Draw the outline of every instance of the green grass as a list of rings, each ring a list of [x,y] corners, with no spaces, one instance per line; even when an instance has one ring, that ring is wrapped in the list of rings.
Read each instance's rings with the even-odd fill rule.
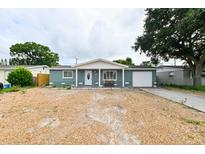
[[[33,87],[34,86],[23,87],[13,86],[13,87],[0,90],[0,93],[4,93],[13,92],[22,91],[22,93],[25,93],[26,90]]]
[[[183,86],[177,85],[165,85],[161,87],[168,88],[177,88],[186,90],[199,91],[205,92],[205,86],[200,86],[196,87],[192,86],[181,85]]]
[[[5,93],[12,92],[16,92],[20,90],[20,88],[16,86],[13,86],[13,87],[0,90],[0,93]]]
[[[205,121],[199,120],[186,119],[182,119],[186,122],[189,123],[196,125],[205,126]]]

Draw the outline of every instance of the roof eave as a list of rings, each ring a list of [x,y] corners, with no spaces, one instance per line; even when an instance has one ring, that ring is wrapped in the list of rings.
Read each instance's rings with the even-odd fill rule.
[[[75,70],[75,68],[49,68],[49,70]]]
[[[146,67],[143,68],[143,67],[139,68],[126,68],[126,70],[156,70],[156,68],[152,68]]]
[[[125,65],[114,62],[100,58],[98,59],[96,59],[85,62],[75,65],[74,67],[78,67],[88,64],[93,63],[99,61],[103,61],[103,62],[115,65],[126,68],[127,67],[129,66]]]

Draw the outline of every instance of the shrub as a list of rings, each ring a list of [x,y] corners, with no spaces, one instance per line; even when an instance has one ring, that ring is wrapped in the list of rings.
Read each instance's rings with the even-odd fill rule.
[[[23,87],[24,86],[28,86],[32,85],[32,73],[28,70],[26,68],[20,67],[18,68],[17,68],[9,73],[7,80],[8,82],[12,84],[12,86],[19,86]]]
[[[3,83],[0,82],[0,90],[3,89]]]
[[[14,86],[11,88],[11,92],[16,92],[20,90],[18,86]]]
[[[69,84],[67,87],[67,90],[70,90],[71,88],[71,86]]]

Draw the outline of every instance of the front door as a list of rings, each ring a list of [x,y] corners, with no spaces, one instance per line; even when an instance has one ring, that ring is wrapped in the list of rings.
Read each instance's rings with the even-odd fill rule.
[[[92,71],[85,71],[85,85],[92,85]]]

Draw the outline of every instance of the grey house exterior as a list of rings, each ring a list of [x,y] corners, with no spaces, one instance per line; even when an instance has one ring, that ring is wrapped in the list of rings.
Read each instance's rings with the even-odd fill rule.
[[[112,83],[112,87],[154,87],[156,84],[156,68],[139,67],[135,68],[130,68],[124,65],[113,62],[103,59],[96,59],[87,62],[78,64],[73,66],[68,66],[68,65],[50,68],[50,78],[49,80],[51,85],[59,86],[64,85],[70,85],[74,87],[104,87],[108,86],[108,83]]]
[[[191,71],[188,67],[180,66],[170,66],[164,65],[166,66],[159,66],[157,69],[157,80],[158,84],[166,84],[171,85],[169,84],[178,85],[188,85],[192,86],[193,84],[193,76]],[[205,85],[205,70],[204,70],[201,75],[202,86],[203,85]]]

